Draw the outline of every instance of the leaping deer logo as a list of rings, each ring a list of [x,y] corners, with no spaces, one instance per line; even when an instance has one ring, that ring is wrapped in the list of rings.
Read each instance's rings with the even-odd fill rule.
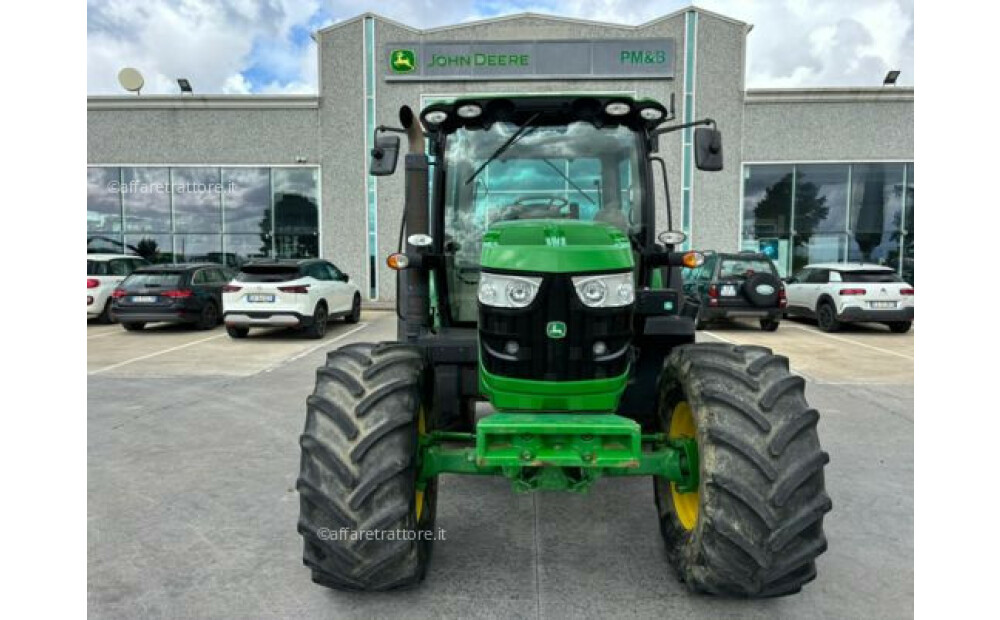
[[[412,72],[415,68],[415,53],[411,50],[394,50],[391,55],[391,67],[395,72],[402,73]]]

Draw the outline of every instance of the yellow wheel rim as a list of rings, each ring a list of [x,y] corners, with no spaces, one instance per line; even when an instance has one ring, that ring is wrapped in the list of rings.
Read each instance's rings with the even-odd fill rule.
[[[672,501],[675,513],[683,528],[688,531],[693,530],[697,522],[699,510],[700,495],[698,491],[686,493],[679,493],[674,482],[670,482],[670,488]],[[672,439],[681,438],[696,438],[696,428],[690,406],[687,401],[681,401],[674,408],[671,416],[670,427],[668,431],[668,438]]]
[[[419,525],[422,516],[424,501],[424,491],[417,489],[415,491],[415,511],[416,521]],[[422,407],[418,414],[418,436],[426,435],[426,425],[424,411]]]

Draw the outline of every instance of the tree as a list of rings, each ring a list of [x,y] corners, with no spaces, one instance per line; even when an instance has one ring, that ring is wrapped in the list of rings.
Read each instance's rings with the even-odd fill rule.
[[[152,263],[158,262],[156,260],[159,254],[158,242],[152,238],[143,238],[135,245],[135,252]]]
[[[788,173],[775,183],[765,189],[764,197],[758,202],[754,209],[754,233],[756,238],[790,235],[794,230],[793,243],[793,256],[799,256],[798,248],[807,248],[810,238],[820,222],[827,218],[830,208],[826,205],[827,197],[819,195],[820,188],[816,184],[804,181],[805,174],[800,173],[795,183],[794,202],[794,227],[789,224],[792,211],[792,196],[793,174]],[[795,263],[793,270],[801,266]]]

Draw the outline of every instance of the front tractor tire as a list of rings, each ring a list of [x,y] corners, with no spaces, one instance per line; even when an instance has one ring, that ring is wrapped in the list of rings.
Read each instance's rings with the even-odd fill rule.
[[[318,369],[314,393],[308,397],[306,424],[300,439],[301,465],[297,486],[300,496],[299,533],[304,537],[304,564],[312,570],[312,579],[317,584],[341,590],[381,591],[414,585],[423,579],[430,555],[436,505],[436,483],[432,479],[421,492],[416,486],[418,445],[418,431],[424,406],[427,366],[420,351],[407,345],[355,343],[330,352],[325,365]]]
[[[761,598],[793,594],[816,576],[815,558],[828,548],[821,522],[833,505],[825,491],[823,470],[830,457],[821,450],[816,427],[820,415],[806,403],[803,378],[790,373],[787,359],[761,347],[705,343],[678,347],[668,357],[661,376],[658,415],[661,428],[670,437],[695,437],[699,455],[699,487],[697,493],[682,493],[668,480],[654,477],[656,503],[667,554],[682,581],[693,591],[736,597]]]

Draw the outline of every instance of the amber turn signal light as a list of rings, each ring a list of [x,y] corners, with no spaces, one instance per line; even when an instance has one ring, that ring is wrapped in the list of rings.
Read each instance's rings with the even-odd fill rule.
[[[407,268],[409,264],[409,260],[405,254],[401,253],[393,253],[387,257],[386,262],[388,267],[394,270],[402,270]]]
[[[704,255],[699,252],[688,252],[684,254],[682,261],[684,267],[691,268],[695,268],[701,266],[704,262]]]

